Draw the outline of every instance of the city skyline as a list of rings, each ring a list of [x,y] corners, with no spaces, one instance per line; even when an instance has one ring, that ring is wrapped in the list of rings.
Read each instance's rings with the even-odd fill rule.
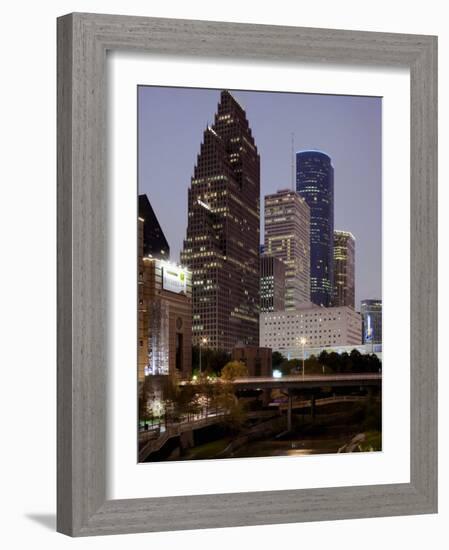
[[[232,95],[244,105],[261,157],[261,229],[263,242],[263,196],[295,185],[293,155],[297,149],[322,149],[331,157],[335,172],[335,228],[355,233],[358,245],[357,252],[356,310],[361,299],[381,296],[381,231],[380,139],[381,107],[380,98],[363,98],[343,96],[312,96],[308,94],[295,94],[233,91]],[[202,137],[192,138],[201,127],[201,134],[212,121],[219,99],[220,90],[203,90],[139,87],[139,193],[148,193],[171,250],[171,260],[177,263],[187,225],[187,193]],[[305,108],[315,104],[314,124],[305,117],[301,117],[301,135],[298,136],[297,123],[285,121],[286,102],[294,114],[303,114]],[[352,151],[352,169],[341,162],[344,156],[329,136],[332,126],[335,140],[346,144],[345,151]],[[292,147],[292,131],[295,131],[295,147]],[[342,118],[340,127],[335,125],[337,118]],[[357,138],[357,142],[348,138],[349,133]],[[279,135],[273,128],[278,127]]]
[[[291,454],[299,440],[303,455],[305,438],[316,437],[305,454],[339,452],[354,441],[367,441],[367,451],[381,450],[381,342],[376,343],[382,304],[377,302],[362,317],[349,302],[354,279],[353,247],[334,239],[334,168],[331,156],[311,146],[297,154],[291,132],[291,186],[279,185],[282,176],[276,175],[276,190],[261,188],[261,173],[266,177],[263,165],[276,159],[277,140],[286,133],[275,128],[282,105],[291,95],[249,93],[244,109],[236,91],[214,90],[216,105],[193,152],[190,147],[195,120],[204,120],[205,103],[198,106],[203,115],[193,114],[195,103],[166,101],[160,108],[161,124],[140,110],[139,127],[139,160],[151,171],[139,173],[140,183],[148,177],[157,194],[139,184],[138,246],[138,449],[139,461],[183,460]],[[357,182],[359,194],[365,199],[369,185],[367,159],[355,149],[355,143],[345,144],[355,158],[363,157],[363,178]],[[362,214],[366,225],[367,207],[348,195],[344,200],[354,220]],[[269,150],[260,150],[256,127],[262,121],[269,125]],[[340,307],[333,307],[334,259],[342,288]],[[339,124],[331,124],[327,115],[328,128],[320,127],[320,137],[331,131],[344,141]],[[257,116],[250,112],[262,98],[278,105],[266,104]],[[187,152],[194,169],[188,171],[182,159]],[[150,123],[151,147],[142,136]],[[149,151],[156,149],[159,155],[148,166]],[[310,397],[310,418],[306,427],[304,415]],[[322,110],[313,110],[313,120],[316,125]],[[368,241],[376,242],[371,225]],[[369,343],[363,344],[362,323]],[[358,133],[370,132],[364,123]],[[353,229],[348,218],[343,227]],[[197,92],[182,90],[197,97]],[[182,250],[177,244],[182,235]],[[326,440],[321,439],[325,426]]]

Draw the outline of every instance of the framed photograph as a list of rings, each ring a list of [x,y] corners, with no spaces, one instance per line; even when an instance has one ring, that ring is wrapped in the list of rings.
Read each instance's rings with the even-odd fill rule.
[[[220,527],[430,513],[437,509],[437,37],[89,14],[71,14],[58,19],[58,531],[73,536]]]

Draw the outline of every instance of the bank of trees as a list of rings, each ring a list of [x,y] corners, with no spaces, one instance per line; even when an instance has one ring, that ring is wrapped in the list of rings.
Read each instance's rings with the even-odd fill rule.
[[[212,414],[225,413],[223,420],[232,431],[237,432],[246,420],[246,414],[245,407],[235,396],[232,380],[238,377],[247,376],[248,372],[244,363],[237,361],[228,361],[220,371],[220,377],[212,376],[206,372],[195,375],[195,380],[190,383],[180,384],[180,380],[175,376],[154,377],[147,376],[139,389],[139,415],[140,421],[157,426],[161,424],[168,425],[184,421],[189,421],[200,418],[206,418]]]
[[[335,373],[357,373],[380,372],[382,368],[382,364],[379,358],[374,354],[361,354],[358,350],[354,349],[349,353],[338,354],[334,352],[329,353],[324,351],[319,355],[318,360],[320,363],[328,367]]]
[[[318,357],[312,355],[304,361],[305,372],[308,374],[353,373],[359,373],[380,372],[382,368],[382,364],[378,357],[374,354],[361,354],[358,350],[354,349],[349,353],[345,352],[341,354],[323,351]],[[302,359],[288,359],[284,357],[280,358],[279,352],[274,352],[278,355],[273,360],[273,368],[281,371],[283,375],[289,375],[302,373]]]

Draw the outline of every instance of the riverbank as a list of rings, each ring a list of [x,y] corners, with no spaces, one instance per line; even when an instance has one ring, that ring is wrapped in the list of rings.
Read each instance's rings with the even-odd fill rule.
[[[286,432],[286,419],[284,415],[258,421],[253,420],[237,434],[231,432],[223,425],[200,430],[196,433],[194,445],[189,448],[183,448],[173,440],[165,451],[151,457],[147,461],[217,459],[274,456],[300,456],[318,454],[332,454],[340,452],[364,452],[381,450],[380,416],[373,414],[374,406],[365,404],[340,404],[320,408],[319,414],[312,418],[306,409],[297,411],[293,415],[293,431]]]

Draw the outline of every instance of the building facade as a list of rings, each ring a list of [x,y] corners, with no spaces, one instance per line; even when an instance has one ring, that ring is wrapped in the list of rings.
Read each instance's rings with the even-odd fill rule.
[[[272,350],[269,348],[254,346],[236,346],[232,352],[232,360],[244,362],[248,370],[248,376],[252,377],[257,376],[272,376]]]
[[[351,232],[335,230],[334,235],[334,295],[332,304],[334,307],[347,306],[355,308],[355,239]]]
[[[260,229],[260,159],[244,110],[228,91],[222,91],[213,125],[205,130],[203,139],[188,194],[188,219],[187,232],[180,261],[192,272],[193,344],[207,342],[207,347],[231,351],[237,342],[242,341],[247,344],[258,345],[259,331],[259,261]]]
[[[265,196],[264,209],[264,245],[265,254],[278,258],[286,265],[285,280],[285,310],[295,309],[304,303],[310,301],[310,211],[305,201],[294,191],[287,189]]]
[[[141,194],[138,199],[138,205],[139,217],[143,222],[143,255],[147,257],[151,256],[154,258],[164,259],[168,260],[170,256],[170,249],[166,238],[164,234],[148,198],[146,194]]]
[[[327,307],[332,304],[333,290],[334,286],[333,263],[334,204],[334,172],[330,157],[324,153],[317,151],[296,152],[296,190],[305,201],[310,209],[310,299],[315,304]]]
[[[260,256],[260,312],[266,312],[283,310],[285,307],[285,284],[286,266],[283,261],[274,256],[264,254]]]
[[[341,346],[360,345],[362,341],[362,328],[361,315],[349,307],[328,308],[318,307],[312,303],[294,311],[273,312],[261,314],[260,325],[260,345],[285,354],[289,350],[302,347],[301,340],[305,339],[304,348],[321,348],[326,349],[330,347]]]
[[[191,278],[190,272],[165,260],[144,256],[143,251],[143,220],[139,218],[138,292],[138,379],[141,383],[147,375],[164,376],[177,374],[182,377],[187,377],[191,375],[192,347],[192,323]]]
[[[377,344],[382,343],[382,301],[378,299],[368,299],[361,301],[361,313],[363,325],[363,343]]]

